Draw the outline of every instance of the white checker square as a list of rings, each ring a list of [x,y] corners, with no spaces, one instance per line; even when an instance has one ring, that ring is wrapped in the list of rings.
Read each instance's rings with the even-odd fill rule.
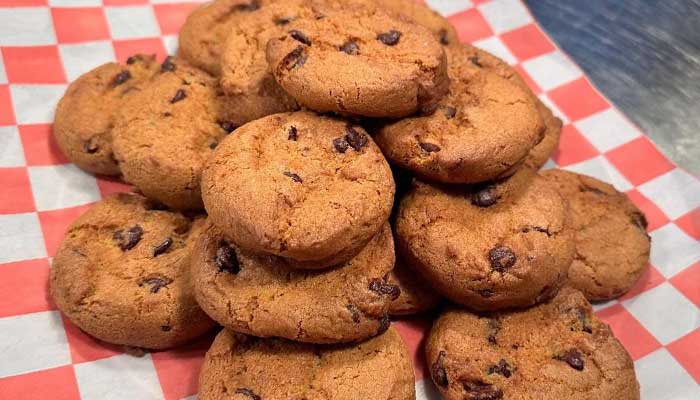
[[[2,226],[0,233],[0,263],[4,263],[46,257],[46,253],[42,231],[37,213],[23,213],[21,214],[14,214],[0,215],[0,226]]]
[[[4,64],[4,62],[1,49],[0,50],[0,84],[6,84],[9,82],[8,81]]]
[[[540,170],[545,171],[543,170],[553,169],[558,167],[556,163],[550,157],[541,168]]]
[[[155,400],[164,398],[154,365],[150,354],[140,357],[135,357],[127,354],[123,354],[91,362],[76,364],[74,368],[79,389],[82,400],[119,400],[123,399],[140,400]]]
[[[155,4],[163,4],[182,3],[203,3],[211,1],[212,0],[150,0],[150,3]]]
[[[673,357],[664,347],[640,359],[635,362],[635,371],[640,385],[641,399],[666,400],[681,400],[700,399],[700,387],[687,372]]]
[[[55,44],[56,40],[53,27],[53,22],[48,7],[14,7],[12,8],[0,8],[0,46],[34,46]]]
[[[570,122],[566,115],[562,112],[552,100],[544,93],[543,93],[538,96],[541,101],[551,110],[554,115],[562,120],[563,126]]]
[[[506,32],[526,25],[532,22],[532,17],[521,0],[495,0],[478,6],[479,10],[496,34]]]
[[[416,395],[416,400],[440,400],[441,398],[438,392],[433,383],[429,377],[425,377],[425,378],[415,383]]]
[[[700,242],[689,236],[674,223],[670,223],[650,233],[652,245],[650,259],[651,264],[663,275],[667,278],[672,277],[694,263],[700,260]]]
[[[151,6],[131,6],[127,7],[105,7],[105,12],[110,28],[113,39],[128,39],[160,36],[160,30]]]
[[[672,220],[680,217],[700,206],[700,181],[678,167],[669,172],[639,186],[638,190],[643,194],[650,199]]]
[[[635,188],[604,156],[597,156],[597,157],[564,167],[563,169],[594,177],[598,179],[613,185],[618,191],[625,192]]]
[[[612,107],[606,110],[577,121],[574,124],[579,131],[601,152],[605,152],[628,142],[642,135],[642,133],[622,115]]]
[[[23,148],[18,130],[16,126],[5,126],[0,128],[0,167],[17,167],[25,165],[25,160]]]
[[[473,8],[473,4],[468,0],[426,0],[426,5],[438,12],[443,16],[447,16],[455,14],[459,12]]]
[[[4,361],[0,363],[0,378],[40,370],[66,365],[71,363],[70,351],[61,319],[59,311],[48,311],[9,317],[0,318],[0,353]]]
[[[687,334],[700,326],[700,310],[668,282],[664,283],[622,303],[627,310],[661,343],[665,345]]]
[[[537,84],[541,88],[545,91],[553,89],[582,76],[580,69],[569,60],[562,52],[556,50],[547,54],[523,62],[522,66]]]
[[[16,118],[18,124],[28,124],[49,123],[53,123],[55,109],[58,102],[65,92],[67,85],[62,84],[44,85],[10,85],[10,90],[13,101]]]
[[[91,175],[81,170],[73,164],[64,164],[64,165],[28,167],[28,171],[36,206],[38,211],[52,210],[77,206],[95,202],[101,198],[96,179]]]
[[[500,58],[510,65],[513,65],[517,63],[517,59],[510,51],[507,46],[503,43],[499,37],[495,36],[486,39],[480,40],[473,43],[473,45],[479,48],[489,52],[496,56]]]
[[[167,53],[171,55],[175,55],[177,53],[178,47],[178,36],[176,35],[167,35],[162,37],[163,42]]]
[[[97,41],[95,42],[89,42],[74,44],[63,44],[58,46],[65,72],[69,81],[73,81],[83,74],[105,63],[115,61],[115,55],[111,41]]]
[[[102,6],[102,0],[49,0],[49,5],[53,7],[98,7]]]

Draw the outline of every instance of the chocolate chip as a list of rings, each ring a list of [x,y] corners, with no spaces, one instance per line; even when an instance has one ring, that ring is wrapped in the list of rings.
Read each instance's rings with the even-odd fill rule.
[[[451,119],[455,117],[457,111],[455,107],[449,106],[443,106],[441,107],[440,107],[443,113],[447,119]]]
[[[261,397],[253,392],[252,390],[245,388],[240,388],[240,387],[235,389],[234,394],[239,394],[244,395],[248,397],[252,400],[261,400]]]
[[[227,272],[233,274],[237,274],[240,270],[240,266],[234,249],[226,243],[222,242],[219,248],[216,253],[215,261],[217,265],[220,272]]]
[[[143,229],[139,225],[135,225],[135,226],[128,228],[125,233],[122,229],[114,232],[113,237],[120,249],[124,251],[129,250],[135,247],[140,241],[142,237],[143,233]]]
[[[150,292],[155,294],[162,288],[167,287],[168,284],[172,282],[172,280],[166,279],[159,277],[151,277],[142,280],[139,284],[140,288],[146,285],[152,286],[150,288]]]
[[[156,257],[164,253],[169,249],[173,242],[172,238],[168,237],[162,242],[156,246],[154,248],[153,252],[153,256]]]
[[[564,353],[553,357],[555,360],[562,361],[566,362],[569,366],[578,371],[582,371],[584,368],[584,361],[580,352],[576,349],[570,349]]]
[[[581,330],[584,332],[588,333],[592,333],[592,326],[590,325],[586,311],[582,308],[578,307],[574,309],[575,314],[577,318],[581,324]]]
[[[228,133],[230,133],[234,131],[237,127],[233,122],[227,121],[219,121],[218,123],[221,128]]]
[[[298,175],[297,174],[285,171],[283,174],[286,176],[291,178],[294,182],[299,183],[303,183],[303,179]]]
[[[349,146],[348,142],[342,137],[338,137],[333,140],[333,145],[336,151],[340,153],[345,153],[347,150]]]
[[[447,373],[444,367],[444,359],[446,356],[446,351],[440,351],[437,359],[431,366],[431,374],[432,378],[436,385],[443,387],[447,387],[449,383]]]
[[[648,226],[648,222],[644,214],[640,212],[633,212],[630,216],[631,222],[638,227],[638,228],[646,233],[646,230]]]
[[[549,237],[551,236],[551,233],[548,228],[537,226],[527,226],[521,229],[522,233],[527,233],[533,231],[537,232],[544,233]]]
[[[308,56],[305,51],[304,46],[299,45],[282,59],[281,66],[287,70],[291,70],[297,67],[303,66]]]
[[[478,381],[472,381],[463,383],[464,390],[466,391],[466,395],[465,400],[498,400],[503,398],[503,394],[502,390],[484,382]]]
[[[498,364],[489,367],[488,374],[492,374],[496,373],[501,375],[507,378],[511,377],[513,371],[511,367],[505,359],[501,359]]]
[[[298,132],[296,127],[295,126],[291,126],[288,130],[288,140],[296,141],[298,138]]]
[[[174,58],[172,56],[168,56],[161,65],[161,71],[164,72],[170,72],[175,71],[177,65],[173,62]]]
[[[390,296],[391,299],[394,300],[398,298],[401,292],[398,286],[387,283],[381,279],[375,279],[377,278],[371,280],[369,286],[369,290],[373,291],[377,293],[382,296]]]
[[[390,31],[378,34],[376,39],[380,41],[384,44],[388,46],[392,46],[396,45],[399,41],[401,36],[401,32],[394,30],[390,30]]]
[[[480,68],[483,68],[483,65],[481,64],[478,56],[473,56],[469,58],[470,62],[474,65]]]
[[[172,115],[173,114],[169,112],[165,112],[161,115],[163,115],[163,117],[171,117]]]
[[[358,308],[351,304],[349,304],[348,303],[347,308],[350,312],[354,323],[360,323],[361,319],[360,318],[360,314]]]
[[[85,150],[88,154],[92,154],[96,153],[99,149],[99,147],[93,137],[83,144],[84,151]]]
[[[289,33],[292,38],[308,46],[311,46],[311,42],[309,38],[302,32],[298,30],[293,30],[289,31]]]
[[[218,146],[218,142],[216,141],[213,142],[209,144],[209,148],[213,150]]]
[[[134,55],[127,58],[126,63],[127,65],[131,65],[142,59],[141,55]]]
[[[503,272],[513,267],[517,260],[516,256],[513,251],[509,248],[505,246],[499,246],[490,250],[488,256],[492,269],[499,272]]]
[[[438,33],[440,42],[443,45],[449,45],[449,42],[448,33],[446,29],[440,29]]]
[[[340,47],[340,51],[350,55],[358,55],[359,53],[359,47],[355,41],[347,41]]]
[[[423,142],[420,142],[419,145],[424,152],[430,153],[434,152],[438,152],[442,149],[437,145],[432,143]]]
[[[163,325],[160,327],[163,332],[167,332],[171,330],[172,328],[170,326],[166,325]]]
[[[360,151],[363,147],[367,145],[369,141],[366,135],[360,132],[349,126],[346,129],[345,139],[351,148],[352,147],[355,151]]]
[[[493,296],[494,294],[493,290],[489,289],[481,289],[483,290],[479,290],[478,293],[481,297],[485,298],[489,298]]]
[[[496,203],[497,199],[495,195],[491,192],[490,187],[486,187],[472,194],[471,199],[471,204],[482,208],[489,207]]]
[[[119,73],[113,78],[112,83],[115,86],[121,85],[127,81],[131,78],[131,74],[128,70],[124,70]]]
[[[380,320],[380,324],[378,329],[376,334],[380,334],[386,331],[390,326],[390,319],[388,315],[384,315]]]
[[[487,329],[488,333],[487,338],[490,344],[495,345],[497,344],[497,336],[500,331],[501,327],[501,322],[497,319],[489,319],[487,323]]]
[[[292,17],[280,17],[275,20],[275,24],[279,26],[281,26],[289,24],[293,19]]]
[[[254,11],[259,9],[260,8],[260,4],[258,0],[253,0],[249,2],[251,3],[243,4],[239,4],[233,7],[234,10],[239,11]]]
[[[171,104],[173,104],[186,98],[186,94],[184,90],[182,89],[178,89],[174,96],[170,101]]]

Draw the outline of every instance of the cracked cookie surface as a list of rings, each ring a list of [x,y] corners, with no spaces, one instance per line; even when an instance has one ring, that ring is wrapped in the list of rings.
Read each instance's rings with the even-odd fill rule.
[[[200,219],[191,220],[180,214],[165,210],[140,195],[123,193],[107,197],[96,204],[71,225],[54,259],[50,274],[50,292],[59,309],[78,327],[94,337],[111,343],[153,349],[161,349],[177,346],[204,333],[216,325],[197,305],[189,273],[191,250],[204,222]]]
[[[568,211],[566,204],[554,186],[529,169],[521,169],[512,177],[495,183],[461,187],[445,187],[414,181],[414,188],[402,199],[396,221],[397,245],[401,254],[428,280],[437,291],[456,302],[476,310],[491,310],[515,307],[526,307],[553,297],[563,284],[574,254],[573,233],[567,223]]]
[[[436,320],[426,342],[426,354],[431,376],[442,397],[447,400],[495,400],[506,399],[639,400],[640,393],[631,358],[606,324],[598,320],[583,295],[575,289],[566,287],[552,300],[526,310],[491,314],[481,316],[455,309],[447,311]]]
[[[323,268],[346,261],[355,255],[378,231],[388,218],[393,203],[394,183],[389,166],[378,148],[364,130],[343,120],[317,115],[307,111],[272,115],[244,125],[220,143],[206,167],[202,178],[202,191],[205,207],[212,221],[240,247],[253,252],[269,253],[287,258],[303,268]]]
[[[387,315],[389,303],[399,295],[398,288],[386,281],[394,263],[394,249],[391,231],[387,222],[375,237],[351,260],[334,268],[317,271],[290,269],[284,259],[275,256],[255,255],[236,248],[216,227],[208,223],[194,249],[192,273],[197,301],[208,314],[228,329],[261,337],[280,337],[308,343],[339,343],[363,340],[382,332],[390,325]]]
[[[211,348],[206,355],[200,376],[198,399],[205,400],[239,399],[244,400],[276,400],[299,399],[330,400],[415,400],[415,381],[409,353],[398,332],[390,327],[385,333],[362,343],[346,346],[320,346],[293,342],[280,339],[262,339],[233,333],[225,329],[217,336]]]
[[[575,237],[575,256],[569,272],[568,284],[584,293],[590,301],[607,300],[618,297],[629,290],[647,269],[650,255],[650,238],[646,232],[647,222],[643,212],[636,207],[624,193],[620,193],[612,186],[591,177],[563,170],[547,170],[542,173],[543,177],[557,186],[561,194],[570,205],[572,225]]]

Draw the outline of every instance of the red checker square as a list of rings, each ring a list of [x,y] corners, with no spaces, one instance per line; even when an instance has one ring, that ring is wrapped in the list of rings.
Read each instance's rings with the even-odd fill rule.
[[[519,65],[515,66],[515,69],[525,82],[532,91],[533,93],[538,94],[542,92],[542,90],[537,84],[525,70],[520,63]]]
[[[559,145],[552,155],[552,157],[558,165],[565,166],[593,158],[599,155],[598,151],[578,130],[573,124],[568,124],[562,127]]]
[[[660,227],[666,225],[669,221],[668,217],[664,213],[657,205],[642,194],[636,190],[632,190],[626,193],[626,194],[631,201],[644,213],[648,223],[647,231],[651,232]]]
[[[0,293],[4,293],[0,298],[0,318],[10,316],[53,310],[55,306],[48,295],[49,264],[47,259],[36,259],[19,262],[0,264]]]
[[[41,84],[62,83],[66,83],[66,79],[57,46],[34,46],[32,47],[2,47],[2,53],[7,75],[8,82],[15,84],[20,83],[36,83]]]
[[[35,210],[34,200],[26,166],[15,168],[0,168],[0,180],[3,186],[2,196],[0,196],[0,214],[6,214],[30,212]]]
[[[35,125],[22,125],[18,126],[19,131],[25,153],[25,158],[28,166],[41,166],[65,164],[70,162],[63,154],[58,147],[52,134],[52,126],[48,124],[37,124]]]
[[[54,23],[57,39],[59,43],[75,43],[88,41],[103,40],[109,39],[110,35],[107,21],[102,8],[96,7],[91,7],[87,8],[52,8],[51,11]]]
[[[176,4],[157,4],[153,6],[155,15],[160,27],[161,31],[164,35],[171,34],[178,34],[188,15],[201,4],[197,3],[178,3]]]
[[[0,0],[0,7],[21,7],[42,6],[46,6],[48,1],[49,0]]]
[[[493,36],[493,32],[487,22],[481,14],[476,8],[472,8],[447,17],[449,20],[456,29],[461,42],[471,42]]]
[[[0,126],[7,125],[15,125],[15,116],[10,93],[8,85],[0,85]]]
[[[589,116],[597,112],[602,111],[610,107],[610,105],[585,78],[580,78],[564,85],[558,87],[548,92],[548,96],[557,106],[572,122]]]
[[[623,300],[629,299],[636,296],[657,286],[662,283],[666,280],[664,276],[656,270],[653,266],[649,265],[648,267],[642,275],[630,290],[622,296],[620,298],[621,302]]]
[[[39,220],[41,225],[47,252],[49,256],[53,257],[58,249],[69,225],[82,214],[89,209],[91,204],[74,207],[49,211],[43,211],[38,213]]]
[[[697,208],[684,215],[679,218],[675,221],[676,225],[678,226],[689,235],[697,240],[700,240],[700,208]]]
[[[658,150],[650,140],[645,137],[639,137],[606,153],[605,156],[633,185],[638,186],[646,182],[675,168],[673,164]]]
[[[180,348],[172,350],[152,353],[151,356],[166,400],[176,400],[191,396],[197,393],[198,380],[199,372],[203,363],[205,354],[212,342],[215,335],[210,334],[192,343]]]
[[[615,335],[630,354],[633,360],[637,360],[661,347],[661,344],[620,304],[615,305],[595,313],[601,320],[610,325]]]
[[[521,62],[531,58],[536,57],[554,51],[555,47],[547,37],[536,24],[530,24],[500,35],[501,39],[516,58]]]
[[[92,337],[81,330],[71,322],[62,314],[61,316],[68,343],[70,348],[72,361],[74,364],[79,363],[93,361],[110,357],[124,353],[124,346],[113,345]]]
[[[687,268],[669,279],[670,283],[694,304],[700,308],[700,263],[696,263]],[[698,351],[700,352],[700,347],[698,347]]]
[[[432,320],[424,316],[404,320],[393,323],[393,327],[397,329],[408,349],[411,356],[414,368],[415,379],[420,380],[426,377],[430,380],[424,350],[424,341],[426,336],[432,325]]]
[[[131,185],[118,181],[115,177],[110,177],[98,176],[97,183],[100,192],[103,197],[113,193],[128,192],[133,190],[133,187]]]
[[[471,3],[475,5],[478,5],[487,3],[493,0],[471,0]]]
[[[103,0],[103,5],[106,6],[116,6],[137,5],[148,4],[148,0]]]
[[[700,329],[696,329],[689,334],[667,345],[666,348],[673,356],[695,380],[700,385]]]
[[[80,396],[78,386],[72,364],[60,367],[0,379],[0,398],[7,399],[42,400],[49,398],[53,400],[79,400]]]
[[[162,41],[160,38],[149,38],[145,39],[123,40],[113,42],[116,57],[118,62],[123,63],[131,56],[138,53],[147,54],[155,54],[158,60],[164,60],[167,55],[166,50]]]

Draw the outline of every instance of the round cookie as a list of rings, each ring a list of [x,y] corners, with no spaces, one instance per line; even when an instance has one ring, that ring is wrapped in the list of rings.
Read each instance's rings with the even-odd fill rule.
[[[415,181],[415,187],[401,202],[396,222],[397,241],[402,255],[427,279],[436,290],[455,302],[477,310],[492,310],[515,307],[526,307],[553,297],[563,284],[574,254],[573,233],[567,223],[568,207],[554,186],[529,169],[521,169],[513,176],[503,181],[476,187],[441,187]]]
[[[206,355],[200,375],[198,399],[205,400],[239,399],[244,400],[332,399],[337,400],[415,400],[414,374],[409,353],[398,332],[390,327],[385,333],[362,343],[346,346],[321,346],[291,342],[280,339],[260,339],[223,330],[216,338]]]
[[[194,242],[201,230],[202,219],[192,220],[180,214],[163,210],[142,196],[131,193],[121,193],[104,198],[72,223],[54,259],[50,274],[50,294],[58,307],[78,328],[99,339],[111,343],[153,349],[162,349],[177,346],[206,332],[216,325],[197,305],[189,275],[190,257]]]
[[[222,49],[225,41],[233,26],[250,17],[251,13],[272,2],[274,0],[214,0],[195,9],[187,18],[179,34],[178,55],[194,66],[202,69],[213,75],[219,75]]]
[[[548,170],[541,173],[544,178],[557,186],[560,192],[570,205],[572,226],[575,233],[575,250],[574,260],[569,271],[568,284],[581,291],[590,301],[608,300],[618,297],[629,290],[647,269],[650,255],[650,238],[646,233],[647,222],[645,216],[629,199],[625,194],[619,192],[612,186],[594,178],[563,170]]]
[[[396,286],[400,289],[400,294],[396,299],[392,300],[389,306],[389,315],[396,316],[412,315],[429,310],[437,306],[441,301],[442,297],[435,291],[430,286],[419,274],[405,263],[407,262],[397,256],[395,267],[390,273],[388,279],[388,283]]]
[[[202,209],[200,184],[200,179],[204,161],[210,157],[219,140],[233,130],[232,123],[220,119],[222,100],[216,89],[216,82],[212,77],[180,60],[167,59],[162,72],[153,78],[148,87],[132,96],[123,104],[113,131],[114,152],[126,181],[133,184],[145,195],[175,209]]]
[[[106,175],[119,175],[120,171],[112,150],[112,131],[115,115],[125,101],[126,95],[142,89],[143,87],[159,69],[154,56],[135,55],[129,58],[126,64],[108,63],[100,66],[82,75],[70,85],[57,106],[53,128],[54,136],[59,147],[69,160],[88,172]]]
[[[588,400],[639,400],[640,393],[631,358],[607,325],[596,318],[589,304],[579,291],[566,287],[551,301],[523,311],[507,312],[481,316],[457,309],[445,312],[434,324],[426,342],[426,355],[432,378],[442,397],[446,400],[555,399]]]
[[[322,112],[335,112],[345,115],[400,118],[436,104],[448,90],[447,61],[441,45],[428,29],[395,16],[380,8],[358,5],[339,9],[328,7],[322,17],[299,18],[291,21],[282,32],[267,43],[266,55],[270,70],[281,87],[305,107]]]
[[[451,45],[459,43],[459,38],[455,28],[449,21],[438,13],[427,6],[415,0],[367,0],[373,3],[412,22],[422,26],[430,30],[438,41],[443,45]]]
[[[308,112],[297,112],[269,116],[246,124],[220,143],[203,173],[202,192],[205,207],[213,222],[239,246],[253,252],[271,253],[294,261],[302,268],[322,268],[348,261],[375,235],[388,218],[392,207],[394,191],[394,183],[389,166],[378,148],[364,130],[343,120],[318,115]]]
[[[410,170],[425,179],[448,183],[475,183],[510,175],[520,166],[532,148],[541,140],[544,127],[543,122],[529,93],[493,71],[481,68],[474,64],[468,49],[463,46],[449,46],[444,48],[449,57],[450,91],[433,109],[428,112],[385,125],[377,131],[375,139],[387,158],[399,166]]]
[[[389,226],[386,222],[380,232],[351,261],[333,268],[321,271],[291,269],[283,259],[269,255],[254,255],[233,246],[213,224],[208,224],[196,245],[193,256],[192,273],[197,301],[210,316],[228,329],[261,337],[280,337],[302,342],[319,343],[339,343],[363,340],[384,331],[390,325],[387,313],[390,301],[399,295],[399,288],[386,282],[387,276],[394,266],[393,240]]]

